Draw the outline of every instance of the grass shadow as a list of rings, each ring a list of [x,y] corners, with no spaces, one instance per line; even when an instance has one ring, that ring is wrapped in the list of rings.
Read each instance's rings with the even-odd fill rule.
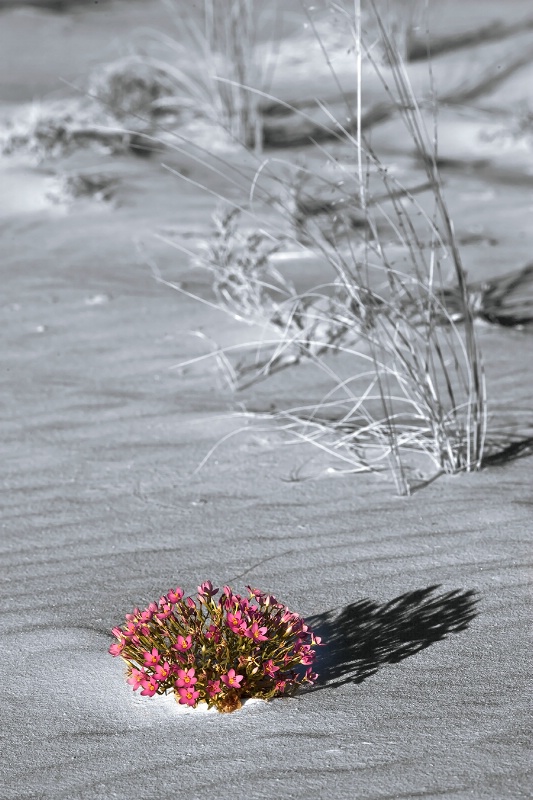
[[[376,603],[368,599],[349,604],[339,611],[333,610],[306,619],[313,631],[322,638],[326,646],[318,648],[317,657],[314,665],[319,677],[311,691],[340,686],[350,683],[360,683],[377,672],[382,665],[399,662],[443,639],[450,633],[457,633],[466,629],[477,613],[475,592],[471,590],[455,590],[441,594],[433,594],[440,587],[436,585],[406,593],[385,604]]]

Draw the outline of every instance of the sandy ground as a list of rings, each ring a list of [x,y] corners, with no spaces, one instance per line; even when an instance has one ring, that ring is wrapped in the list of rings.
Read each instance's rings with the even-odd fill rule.
[[[175,365],[206,350],[195,330],[224,343],[240,342],[246,334],[238,323],[155,282],[143,253],[150,252],[166,276],[209,298],[208,276],[190,269],[184,256],[153,238],[153,232],[173,230],[200,241],[208,233],[214,198],[160,168],[161,158],[108,157],[86,152],[35,168],[21,157],[0,164],[2,453],[1,636],[3,654],[1,798],[158,798],[162,796],[240,798],[426,798],[514,800],[531,796],[529,617],[532,489],[531,457],[466,476],[444,477],[409,498],[398,498],[386,476],[335,476],[327,472],[328,462],[303,446],[293,447],[270,425],[257,426],[235,416],[239,400],[260,404],[298,403],[315,389],[309,369],[288,371],[236,398],[226,390],[213,362],[176,370]],[[123,681],[121,664],[108,656],[111,627],[176,583],[191,591],[206,578],[240,588],[249,582],[273,593],[303,615],[317,615],[367,598],[382,604],[410,591],[435,585],[479,592],[478,615],[467,629],[355,683],[252,706],[232,715],[176,714],[171,705],[138,699]],[[472,165],[486,116],[466,109],[444,113],[442,147],[451,165],[444,179],[471,279],[498,276],[532,259],[533,155],[524,142],[486,143],[481,166]],[[0,10],[3,102],[7,109],[56,90],[59,77],[77,81],[95,63],[116,53],[131,31],[154,16],[157,3],[112,3],[59,15],[29,8]],[[499,430],[531,425],[530,333],[486,327],[478,330],[488,375],[494,425]],[[83,201],[62,207],[46,198],[55,170],[100,169],[119,179],[113,204]],[[400,169],[415,170],[408,145],[386,124],[373,134]],[[532,91],[527,69],[491,99],[503,114]],[[187,154],[165,154],[164,160],[202,184],[207,174]],[[463,25],[478,21],[481,6],[496,19],[500,4],[473,3]],[[246,430],[221,445],[198,473],[194,470],[219,439],[244,426]],[[292,266],[302,285],[314,281],[305,261]],[[528,4],[508,3],[519,20]],[[459,17],[451,12],[445,18],[452,30]]]

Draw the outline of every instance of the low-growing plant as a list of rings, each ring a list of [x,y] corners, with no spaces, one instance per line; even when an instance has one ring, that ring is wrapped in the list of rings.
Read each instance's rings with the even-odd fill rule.
[[[10,155],[20,152],[24,152],[37,162],[50,158],[68,155],[80,148],[93,147],[105,152],[123,152],[129,148],[129,134],[117,126],[113,126],[109,116],[90,101],[85,99],[50,103],[35,103],[4,123],[0,132],[0,152],[4,155]]]
[[[294,288],[274,267],[271,256],[282,247],[282,242],[268,237],[263,232],[256,230],[244,231],[239,224],[240,211],[233,208],[214,215],[214,231],[197,262],[199,266],[209,269],[213,277],[213,286],[219,305],[235,318],[244,321],[253,323],[270,321],[274,319],[283,300],[294,295]]]
[[[167,65],[160,65],[147,59],[131,56],[97,68],[89,77],[85,91],[78,96],[50,102],[34,103],[3,123],[0,129],[0,150],[5,156],[24,151],[37,161],[67,156],[78,149],[91,148],[110,154],[118,154],[134,150],[138,153],[150,147],[151,136],[162,123],[172,126],[181,121],[185,103],[169,103],[169,97],[176,98],[176,81]]]
[[[117,641],[108,650],[113,657],[119,656],[127,663],[127,682],[142,695],[149,697],[171,693],[180,705],[195,708],[202,702],[222,712],[234,712],[249,698],[269,699],[294,693],[301,685],[313,683],[318,676],[311,670],[315,655],[314,646],[321,644],[320,638],[313,635],[301,617],[271,596],[250,587],[248,599],[236,593],[226,585],[217,599],[218,589],[207,580],[198,587],[196,598],[185,597],[181,587],[171,590],[142,611],[138,608],[126,616],[125,624],[112,630]]]

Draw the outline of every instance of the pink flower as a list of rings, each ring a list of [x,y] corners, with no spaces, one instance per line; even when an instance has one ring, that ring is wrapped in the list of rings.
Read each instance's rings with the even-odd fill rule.
[[[173,605],[169,603],[164,603],[159,606],[159,609],[155,616],[160,620],[167,619],[172,613]]]
[[[298,652],[298,654],[300,657],[300,663],[305,665],[312,664],[315,658],[315,654],[309,645],[303,645]]]
[[[157,691],[159,687],[158,681],[155,678],[151,677],[150,678],[146,678],[141,681],[141,685],[143,686],[143,690],[140,695],[152,697]]]
[[[254,622],[250,628],[244,632],[244,635],[249,638],[253,639],[254,642],[258,642],[267,641],[268,637],[265,635],[267,631],[267,627],[264,626],[260,627],[257,622]]]
[[[179,704],[188,705],[192,707],[196,706],[198,697],[200,696],[200,692],[191,687],[190,688],[186,688],[178,688],[178,692],[180,696]]]
[[[269,659],[263,666],[264,674],[270,676],[268,677],[274,678],[277,671],[279,671],[280,667],[276,666],[272,660],[273,659]]]
[[[242,636],[246,635],[248,629],[246,620],[242,619],[242,615],[240,611],[234,612],[229,612],[226,620],[228,626],[232,632],[238,635]]]
[[[172,603],[178,603],[183,597],[184,592],[181,588],[177,587],[176,589],[172,590],[167,593],[167,600]]]
[[[280,693],[282,693],[285,691],[287,682],[284,680],[279,680],[275,685],[275,690]]]
[[[237,675],[234,669],[230,669],[227,674],[221,676],[222,682],[227,686],[231,688],[240,688],[240,684],[245,676],[241,675]]]
[[[179,651],[184,652],[188,650],[192,647],[192,635],[187,635],[189,636],[184,637],[178,634],[177,641],[173,646],[173,648]]]
[[[123,631],[118,627],[114,627],[111,632],[117,639],[121,639],[123,636]]]
[[[227,623],[230,628],[237,628],[241,625],[242,621],[242,614],[239,610],[234,612],[229,612],[226,619]]]
[[[140,622],[142,623],[146,623],[151,621],[153,616],[153,612],[148,608],[141,613],[140,618]]]
[[[125,645],[124,640],[123,642],[122,640],[117,643],[113,643],[109,648],[108,652],[114,657],[119,656],[123,650]]]
[[[131,672],[131,676],[127,679],[127,683],[133,687],[133,691],[136,691],[143,683],[147,678],[146,672],[144,670],[140,670],[133,668]]]
[[[301,618],[297,617],[295,621],[294,627],[294,631],[300,636],[307,635],[308,630],[308,626],[305,624]]]
[[[166,680],[169,676],[171,672],[171,668],[170,663],[166,662],[162,665],[160,664],[156,665],[154,672],[154,676],[157,681],[162,682]]]
[[[132,637],[137,633],[137,629],[136,625],[132,622],[128,621],[124,628],[123,635],[128,638]]]
[[[195,668],[191,668],[187,670],[181,669],[177,670],[178,679],[176,682],[176,687],[187,687],[192,686],[197,683],[197,679],[195,676]]]
[[[207,686],[206,690],[209,697],[213,697],[220,693],[221,689],[220,684],[220,680],[209,680]]]
[[[265,606],[271,606],[275,607],[279,606],[279,604],[276,598],[272,595],[268,595],[264,598],[264,602]]]
[[[187,597],[185,601],[185,602],[190,609],[196,609],[196,605],[194,599],[193,601],[192,597]]]
[[[313,634],[311,634],[311,645],[314,646],[318,646],[322,645],[326,644],[322,642],[322,638]]]
[[[220,629],[216,626],[212,624],[209,628],[205,633],[205,637],[208,639],[213,639],[214,642],[218,644],[221,639],[221,634]]]
[[[143,652],[144,660],[144,666],[154,666],[160,662],[160,656],[158,650],[154,647],[151,652],[147,651]]]
[[[314,683],[317,679],[318,678],[318,674],[313,672],[311,667],[308,667],[308,668],[305,673],[303,680],[310,683]]]
[[[210,599],[212,597],[218,593],[219,589],[217,588],[213,588],[211,581],[204,581],[201,585],[197,587],[199,599],[206,597]]]

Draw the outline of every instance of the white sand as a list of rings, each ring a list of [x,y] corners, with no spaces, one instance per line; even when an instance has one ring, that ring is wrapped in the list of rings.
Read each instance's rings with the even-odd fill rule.
[[[150,237],[164,226],[205,236],[214,199],[157,167],[161,159],[109,158],[83,152],[55,165],[56,169],[104,168],[122,177],[116,205],[103,211],[86,203],[61,214],[42,200],[40,175],[1,165],[1,380],[4,402],[0,426],[3,517],[1,533],[2,750],[0,796],[6,800],[89,800],[217,797],[244,800],[303,798],[517,800],[530,796],[530,650],[528,646],[533,460],[527,458],[481,473],[438,480],[409,499],[396,498],[391,480],[371,476],[327,477],[331,462],[303,448],[283,447],[279,432],[253,428],[220,447],[199,474],[193,471],[213,445],[243,422],[227,416],[234,404],[211,362],[176,373],[172,366],[203,351],[203,343],[185,332],[197,330],[227,344],[248,336],[238,324],[155,283],[134,242],[141,238],[166,274],[208,297],[207,276],[188,267],[184,256]],[[236,714],[183,713],[171,698],[140,700],[124,682],[122,663],[109,657],[110,631],[136,605],[142,606],[177,584],[192,592],[204,578],[242,588],[249,582],[273,593],[304,617],[366,598],[381,602],[432,584],[479,591],[481,612],[468,629],[358,683],[246,707]],[[114,3],[106,9],[56,17],[39,12],[0,12],[0,78],[6,85],[5,99],[21,103],[55,88],[59,77],[81,77],[90,64],[107,57],[138,21],[160,23],[155,3]],[[483,170],[446,172],[446,192],[459,235],[476,233],[482,238],[462,251],[472,280],[503,274],[531,259],[531,182],[508,168],[494,147]],[[530,362],[531,340],[525,333],[487,328],[479,330],[499,430],[529,417],[533,387]],[[262,404],[297,402],[321,390],[311,369],[302,367],[261,385],[242,398]],[[448,155],[467,159],[459,114],[446,130]],[[419,176],[402,139],[385,142],[397,167]],[[299,285],[314,285],[319,266],[293,262]],[[206,173],[183,155],[164,159],[204,182]],[[300,464],[307,481],[286,480]],[[456,3],[449,13],[456,20],[466,5]],[[493,17],[502,4],[489,4]]]

